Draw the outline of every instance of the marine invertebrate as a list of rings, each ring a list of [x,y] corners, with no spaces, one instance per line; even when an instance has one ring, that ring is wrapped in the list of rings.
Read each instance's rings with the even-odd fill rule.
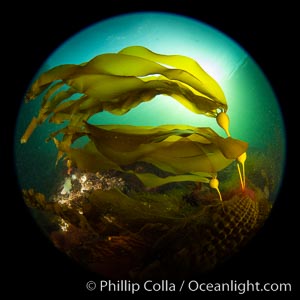
[[[155,53],[144,47],[132,46],[115,53],[102,54],[80,65],[61,65],[43,73],[32,85],[26,96],[26,102],[42,97],[42,103],[37,117],[34,117],[21,138],[21,143],[26,143],[37,126],[48,120],[65,126],[50,134],[49,140],[53,140],[58,150],[57,162],[65,159],[68,177],[64,181],[68,188],[62,194],[67,197],[73,187],[79,184],[74,169],[84,173],[81,178],[104,172],[111,174],[117,173],[128,185],[122,191],[117,188],[102,190],[99,182],[95,185],[100,187],[87,192],[79,187],[74,204],[80,207],[79,213],[66,213],[64,209],[72,211],[73,205],[58,210],[56,205],[46,204],[45,198],[31,190],[23,192],[28,205],[32,207],[45,207],[55,215],[59,211],[65,212],[59,214],[60,218],[67,219],[68,225],[63,236],[67,243],[60,243],[56,234],[52,238],[60,248],[64,248],[66,244],[71,243],[66,251],[76,258],[83,250],[94,263],[93,269],[104,271],[101,262],[105,253],[100,248],[106,249],[113,264],[117,263],[112,253],[119,247],[124,248],[128,253],[130,264],[121,272],[133,274],[133,268],[139,268],[139,278],[145,269],[142,261],[153,254],[148,246],[155,243],[154,252],[163,256],[165,241],[173,240],[176,232],[187,225],[189,232],[197,231],[202,233],[202,238],[198,241],[196,258],[198,270],[210,268],[236,250],[260,227],[267,207],[267,199],[252,185],[257,194],[256,198],[246,189],[245,166],[247,143],[232,137],[229,132],[229,118],[226,112],[228,108],[224,93],[216,81],[204,71],[198,63],[192,59],[181,55],[164,55]],[[153,127],[147,126],[113,125],[96,125],[89,123],[89,119],[96,114],[105,111],[118,115],[123,115],[143,102],[150,101],[158,94],[168,95],[195,113],[216,118],[217,123],[223,128],[227,136],[223,138],[210,128],[176,124]],[[211,200],[208,204],[202,203],[198,209],[189,214],[183,196],[174,195],[167,201],[156,201],[161,195],[147,192],[164,185],[185,182],[204,183],[217,191],[218,196],[205,196]],[[222,192],[219,185],[218,173],[232,164],[236,160],[242,189]],[[179,253],[189,255],[193,248],[189,241],[185,240],[172,249],[174,256]],[[85,236],[92,232],[90,240],[82,246],[65,235],[70,232]],[[145,188],[142,192],[129,186],[135,180],[141,182]],[[85,136],[88,141],[83,147],[73,147],[74,142]],[[137,265],[131,261],[137,252],[130,247],[142,253]],[[161,238],[151,236],[152,226],[161,234]],[[162,268],[170,267],[170,261],[161,259]],[[102,222],[91,213],[91,207],[103,218]],[[100,236],[99,229],[107,238],[104,243]],[[233,235],[237,227],[246,229]],[[211,258],[207,261],[206,254],[211,252]],[[106,216],[106,211],[111,211],[113,215]],[[186,262],[186,267],[191,266],[192,262]],[[184,206],[183,211],[178,210],[179,206]],[[163,224],[165,229],[158,229]],[[172,201],[177,204],[176,209]]]

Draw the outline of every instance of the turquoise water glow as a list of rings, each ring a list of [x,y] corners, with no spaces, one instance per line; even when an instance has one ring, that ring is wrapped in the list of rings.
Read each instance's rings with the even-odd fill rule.
[[[231,122],[230,131],[233,137],[247,141],[251,147],[261,149],[262,152],[268,152],[271,144],[277,154],[276,160],[283,162],[276,172],[282,176],[284,166],[285,148],[284,126],[279,106],[271,86],[260,68],[244,49],[223,33],[205,24],[193,19],[174,14],[147,12],[122,15],[99,22],[83,30],[72,37],[52,53],[41,68],[38,74],[57,65],[72,63],[78,64],[89,60],[102,53],[117,52],[126,47],[133,45],[145,46],[155,52],[165,54],[178,54],[188,56],[196,60],[222,87],[228,102],[228,112]],[[37,114],[40,102],[35,100],[29,104],[21,106],[16,131],[16,164],[21,186],[27,188],[35,185],[43,192],[49,190],[49,179],[53,177],[55,173],[53,162],[56,156],[56,149],[52,143],[45,144],[44,140],[56,127],[52,124],[45,124],[36,130],[26,145],[20,145],[19,140],[32,117]],[[197,115],[191,112],[169,97],[159,96],[152,101],[142,104],[123,116],[115,116],[105,112],[93,117],[90,121],[94,123],[105,124],[155,125],[168,124],[187,124],[202,127],[210,127],[225,137],[223,132],[216,124],[215,119]]]

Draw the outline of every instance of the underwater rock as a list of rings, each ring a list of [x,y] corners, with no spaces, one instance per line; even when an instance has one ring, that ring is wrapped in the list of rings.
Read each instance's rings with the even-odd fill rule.
[[[262,226],[269,213],[271,206],[263,191],[253,186],[245,192],[238,189],[223,193],[223,203],[219,201],[215,194],[210,192],[203,193],[196,206],[186,202],[182,194],[188,197],[188,192],[182,188],[183,183],[178,188],[173,187],[163,193],[153,192],[132,192],[127,195],[116,189],[104,190],[94,190],[82,196],[72,197],[63,203],[59,200],[55,202],[45,204],[40,194],[32,191],[23,193],[28,205],[48,213],[48,219],[54,224],[59,224],[59,228],[48,233],[55,246],[83,266],[108,278],[120,279],[125,278],[138,279],[157,278],[188,278],[195,274],[212,270],[219,264],[227,260],[242,248]],[[39,206],[33,202],[40,202]]]

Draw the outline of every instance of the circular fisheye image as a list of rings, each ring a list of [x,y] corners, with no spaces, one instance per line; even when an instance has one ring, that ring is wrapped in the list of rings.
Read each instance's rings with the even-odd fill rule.
[[[219,30],[197,20],[176,14],[153,12],[140,12],[120,15],[100,21],[72,36],[51,54],[38,71],[24,95],[24,100],[20,108],[15,133],[15,165],[24,200],[37,224],[56,247],[84,268],[111,279],[186,278],[212,270],[238,253],[261,229],[268,217],[276,200],[281,184],[285,161],[285,132],[279,104],[268,80],[258,65],[242,47]]]

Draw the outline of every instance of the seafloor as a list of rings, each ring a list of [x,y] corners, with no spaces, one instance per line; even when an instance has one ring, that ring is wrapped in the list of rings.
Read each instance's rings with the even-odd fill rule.
[[[69,170],[65,167],[61,170],[51,196],[47,198],[36,189],[23,190],[24,197],[36,220],[54,244],[58,248],[84,267],[105,277],[118,279],[171,278],[187,278],[196,273],[212,270],[217,265],[228,259],[243,247],[261,227],[268,216],[271,206],[272,191],[276,182],[269,163],[261,152],[252,150],[246,163],[246,189],[242,191],[235,162],[218,174],[223,202],[219,199],[218,194],[205,183],[185,182],[167,184],[154,188],[146,188],[133,173],[114,171],[92,173],[73,168]],[[138,163],[129,167],[136,172],[152,172],[160,176],[165,176],[151,165],[144,163]]]

